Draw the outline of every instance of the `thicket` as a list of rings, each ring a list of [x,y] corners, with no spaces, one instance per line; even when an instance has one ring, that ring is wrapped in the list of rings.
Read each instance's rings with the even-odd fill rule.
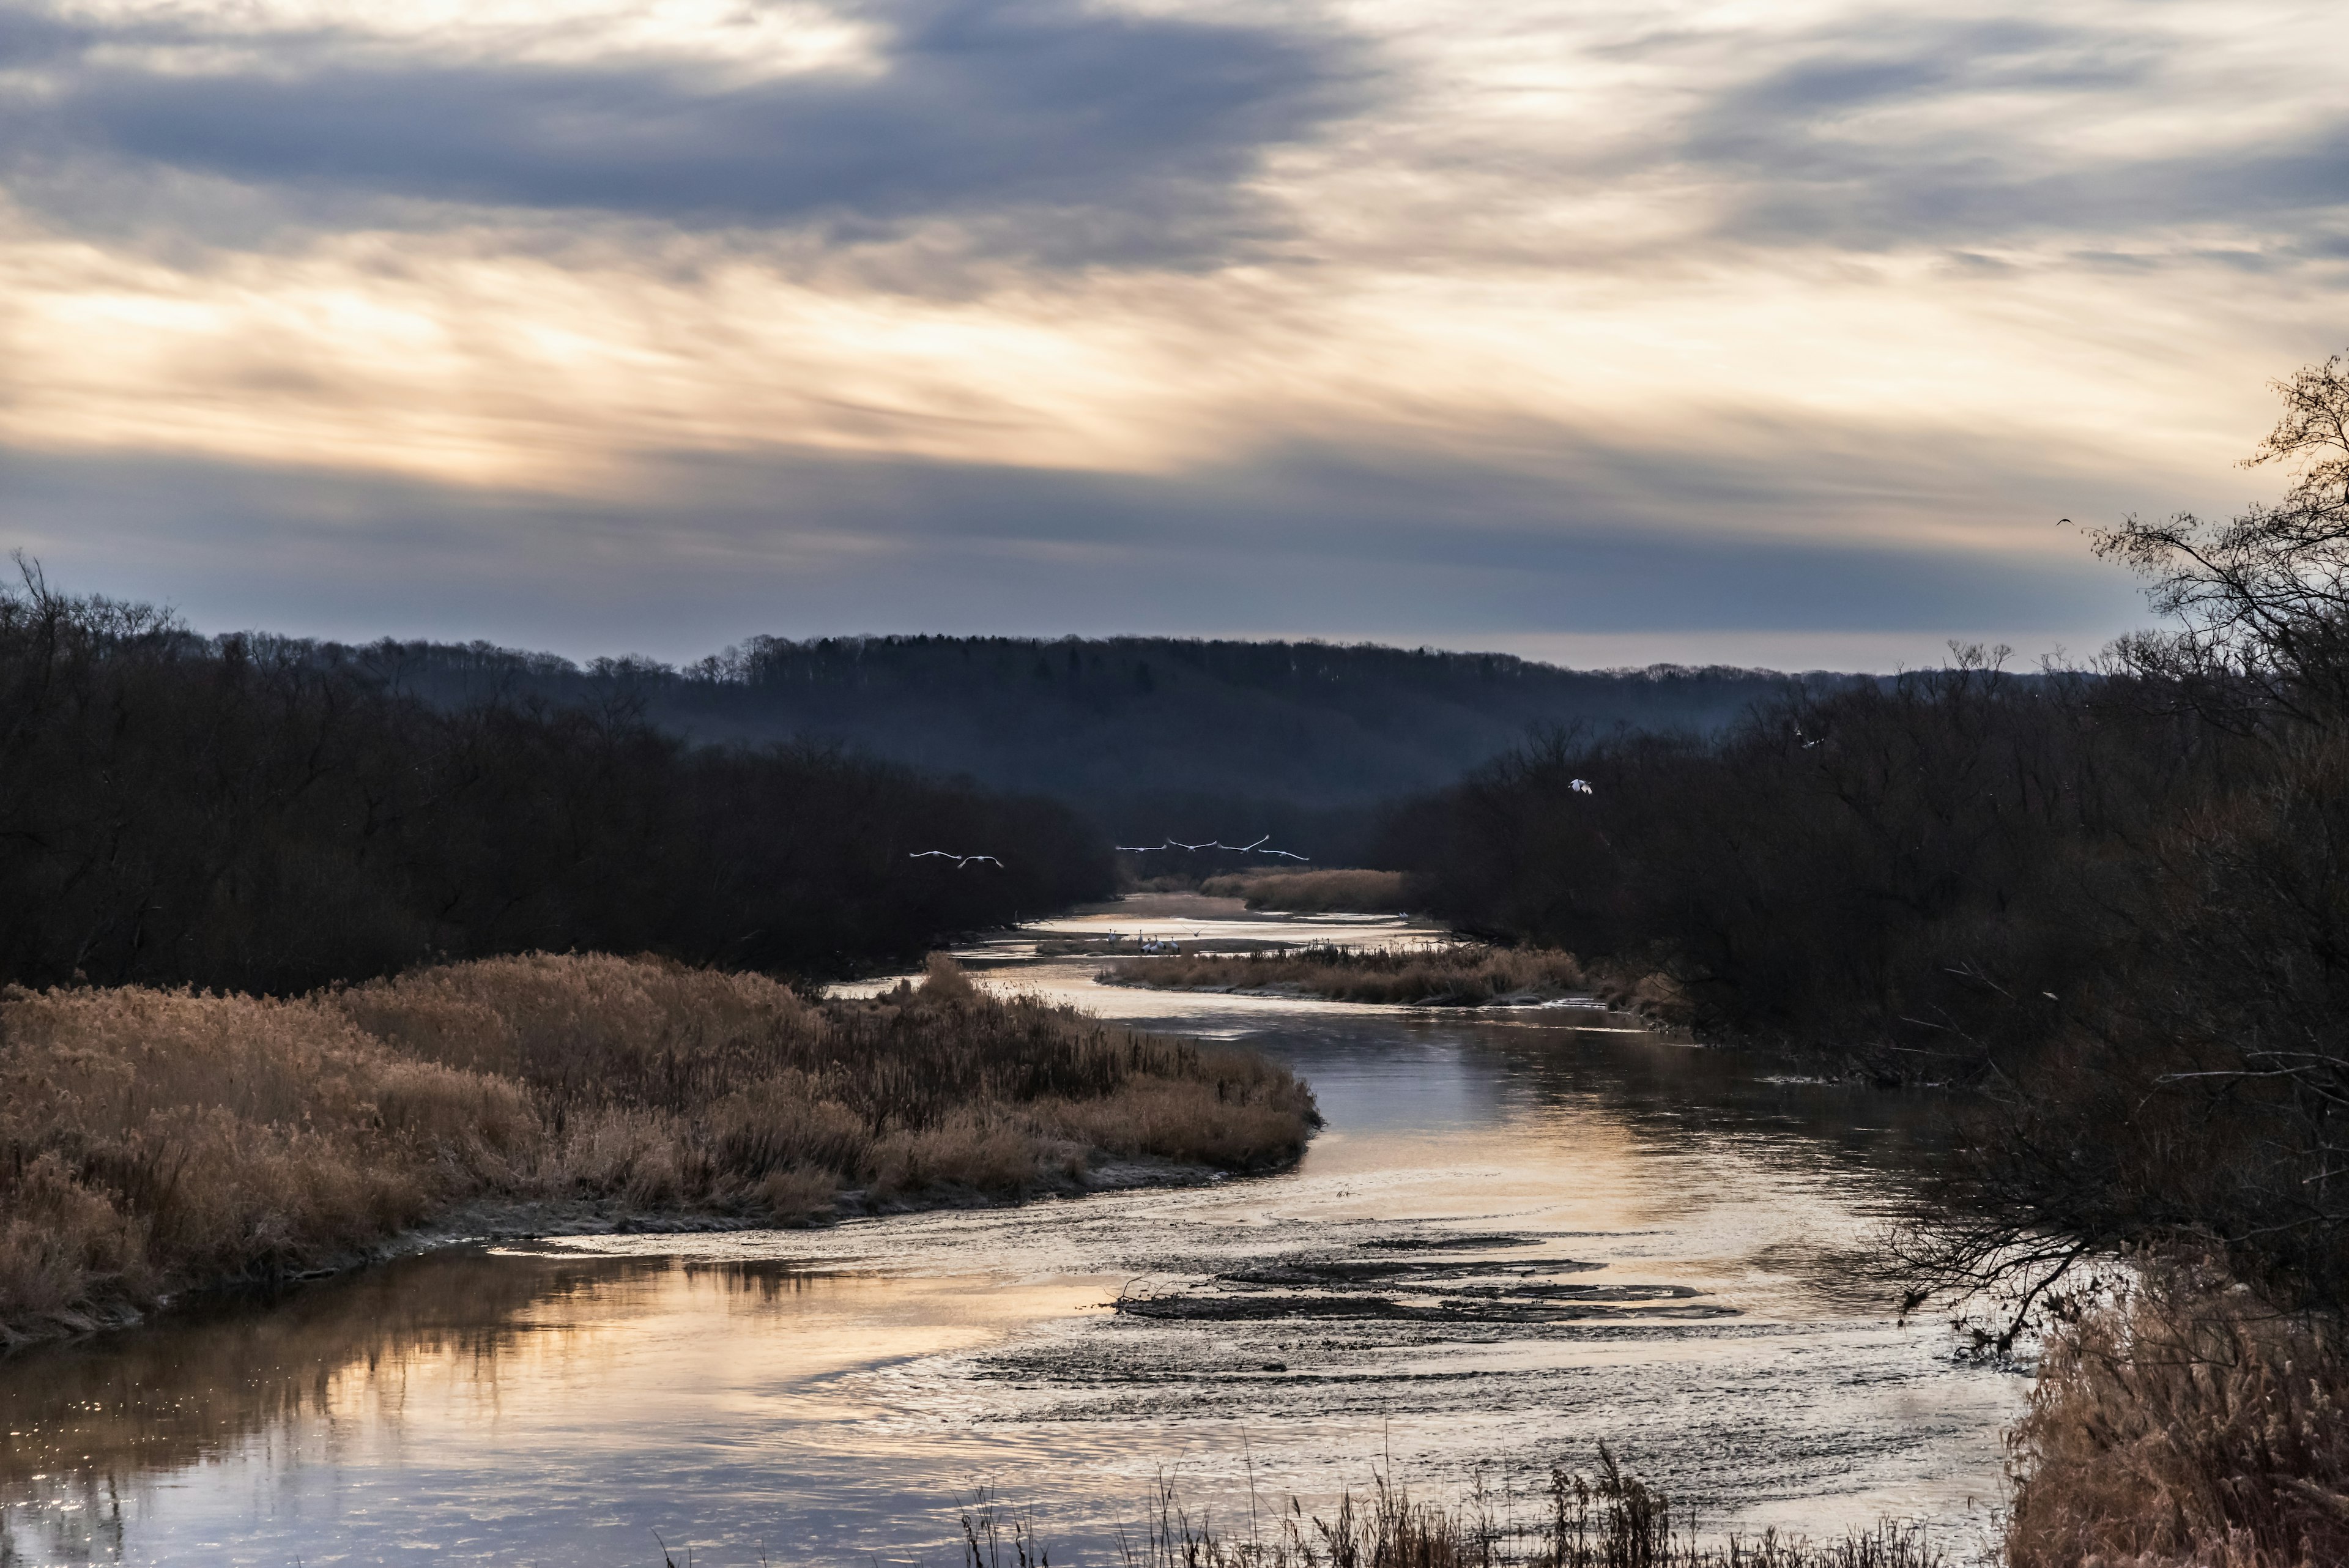
[[[654,728],[625,691],[570,707],[491,694],[459,707],[427,704],[366,660],[256,635],[201,639],[151,607],[58,595],[28,567],[22,588],[0,593],[0,980],[26,983],[179,983],[281,994],[429,960],[538,950],[653,950],[699,962],[815,974],[917,955],[943,934],[994,926],[1108,893],[1115,876],[1106,844],[1064,805],[996,794],[812,746],[693,747]],[[909,858],[932,848],[995,857],[999,864]]]
[[[2349,1292],[2349,377],[2337,358],[2280,382],[2286,414],[2253,459],[2296,467],[2285,499],[2218,524],[2186,515],[2090,533],[2095,550],[2144,574],[2169,628],[2123,639],[2092,671],[2006,672],[2002,650],[1960,649],[1951,667],[1874,686],[1792,692],[1713,741],[1554,732],[1409,811],[1392,836],[1423,906],[1466,926],[1669,976],[1707,1028],[1842,1058],[1880,1077],[1964,1082],[1977,1089],[1939,1219],[1910,1235],[1901,1264],[1917,1291],[2002,1292],[2001,1345],[2083,1258],[2215,1256],[2266,1314],[2312,1326],[2228,1343],[2269,1371],[2209,1386],[2188,1425],[2234,1423],[2233,1397],[2266,1376],[2300,1378],[2293,1397],[2330,1401]],[[2300,1487],[2326,1493],[2314,1506],[2349,1519],[2334,1472],[2249,1465],[2206,1447],[2205,1496],[2172,1534],[2075,1532],[2070,1550],[2132,1563],[2332,1561],[2268,1528]],[[2019,1517],[2016,1552],[2031,1562],[2027,1539],[2060,1487],[2083,1485],[2085,1451],[2116,1476],[2168,1438],[2118,1407],[2129,1384],[2089,1379],[2095,1415],[2072,1447],[2042,1445],[2034,1513]],[[2074,1351],[2137,1343],[2133,1320],[2080,1332]],[[2057,1358],[2050,1388],[2085,1387],[2087,1361]]]
[[[529,954],[421,969],[396,978],[280,1000],[132,987],[0,991],[0,1342],[106,1322],[190,1285],[284,1276],[349,1261],[371,1246],[475,1200],[590,1200],[620,1214],[699,1211],[785,1223],[828,1212],[847,1189],[869,1206],[912,1200],[945,1189],[999,1196],[1077,1182],[1104,1153],[1245,1170],[1295,1158],[1315,1116],[1305,1086],[1261,1056],[1114,1030],[1074,1011],[977,992],[949,963],[874,1000],[812,1002],[775,981],[646,959]]]

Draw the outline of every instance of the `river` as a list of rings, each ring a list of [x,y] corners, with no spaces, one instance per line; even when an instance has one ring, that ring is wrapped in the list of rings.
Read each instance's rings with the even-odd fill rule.
[[[1399,919],[1240,919],[1206,901],[1161,900],[1030,927],[964,955],[989,983],[1046,992],[1134,1024],[1259,1045],[1309,1077],[1328,1123],[1297,1170],[1268,1178],[852,1221],[828,1230],[587,1238],[440,1251],[254,1303],[216,1303],[141,1329],[0,1361],[0,1564],[532,1564],[573,1568],[695,1563],[957,1563],[956,1505],[983,1487],[1038,1529],[1057,1563],[1105,1563],[1161,1482],[1227,1531],[1294,1494],[1310,1506],[1386,1469],[1428,1498],[1527,1495],[1557,1460],[1588,1469],[1600,1439],[1720,1531],[1780,1526],[1823,1535],[1890,1516],[1924,1521],[1962,1558],[1995,1535],[2003,1427],[2021,1407],[2022,1379],[1965,1360],[1945,1323],[1902,1324],[1856,1268],[1934,1149],[1930,1099],[1802,1080],[1743,1054],[1667,1042],[1595,1009],[1409,1010],[1099,986],[1093,960],[1037,957],[1038,942],[1103,934],[1359,940],[1424,939]],[[1122,1293],[1160,1315],[1112,1310]]]

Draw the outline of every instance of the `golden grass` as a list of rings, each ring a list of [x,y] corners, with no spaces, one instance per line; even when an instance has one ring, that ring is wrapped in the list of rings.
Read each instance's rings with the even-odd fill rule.
[[[1480,1005],[1506,996],[1561,996],[1587,991],[1585,973],[1572,955],[1551,950],[1506,950],[1461,943],[1428,949],[1365,949],[1327,945],[1247,955],[1187,954],[1123,961],[1102,971],[1102,978],[1115,983],[1175,990],[1281,989],[1337,1001],[1407,1005]]]
[[[846,1191],[874,1206],[964,1194],[1007,1197],[1079,1178],[1100,1157],[1163,1158],[1246,1170],[1295,1158],[1315,1115],[1305,1085],[1258,1055],[1113,1030],[1076,1011],[979,992],[941,958],[925,981],[870,1000],[811,1002],[773,981],[644,959],[540,954],[461,963],[285,1001],[132,988],[0,992],[0,1343],[98,1325],[189,1286],[329,1268],[473,1199],[595,1200],[625,1211],[694,1210],[791,1223],[832,1211]]]
[[[2021,1474],[2005,1542],[2010,1568],[2314,1568],[2349,1563],[2349,1375],[2337,1326],[2276,1314],[2211,1270],[2169,1263],[2149,1269],[2142,1288],[2124,1303],[2093,1312],[2057,1333],[2041,1367],[2028,1412],[2011,1436]]]
[[[1208,877],[1200,883],[1199,891],[1209,896],[1242,898],[1247,909],[1297,912],[1394,912],[1407,909],[1403,873],[1348,867],[1310,870],[1250,871]]]

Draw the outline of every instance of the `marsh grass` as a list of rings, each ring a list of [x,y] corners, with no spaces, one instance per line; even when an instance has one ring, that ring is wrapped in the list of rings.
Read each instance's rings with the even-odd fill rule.
[[[1588,993],[1586,973],[1571,954],[1547,950],[1511,950],[1460,943],[1426,949],[1390,949],[1318,945],[1280,951],[1242,955],[1186,954],[1123,961],[1102,971],[1101,978],[1112,983],[1175,990],[1238,990],[1278,989],[1343,1002],[1415,1005],[1483,1005],[1506,997],[1541,999]]]
[[[1394,912],[1409,908],[1402,873],[1348,867],[1308,870],[1241,872],[1207,877],[1199,884],[1199,891],[1207,896],[1241,898],[1247,909],[1292,912]]]
[[[852,1208],[1003,1198],[1078,1182],[1102,1158],[1162,1159],[1242,1171],[1294,1159],[1315,1117],[1309,1093],[1291,1075],[1252,1054],[1115,1030],[1072,1010],[981,992],[940,957],[923,981],[867,1000],[811,1000],[771,980],[645,959],[537,954],[453,964],[284,1001],[130,987],[0,991],[0,1344],[100,1326],[190,1286],[292,1276],[337,1265],[469,1202],[593,1200],[616,1214],[702,1213],[789,1224]]]

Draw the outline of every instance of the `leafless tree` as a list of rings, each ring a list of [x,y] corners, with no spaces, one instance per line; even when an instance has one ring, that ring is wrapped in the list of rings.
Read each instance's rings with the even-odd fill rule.
[[[2118,528],[2089,530],[2097,555],[2127,565],[2148,580],[2153,607],[2177,624],[2124,639],[2115,651],[2129,672],[2177,683],[2211,716],[2243,725],[2272,712],[2307,722],[2334,722],[2349,712],[2349,367],[2336,355],[2273,384],[2285,404],[2282,418],[2243,466],[2289,465],[2295,482],[2279,504],[2256,504],[2226,522],[2210,522],[2183,512],[2156,524],[2131,515]]]

